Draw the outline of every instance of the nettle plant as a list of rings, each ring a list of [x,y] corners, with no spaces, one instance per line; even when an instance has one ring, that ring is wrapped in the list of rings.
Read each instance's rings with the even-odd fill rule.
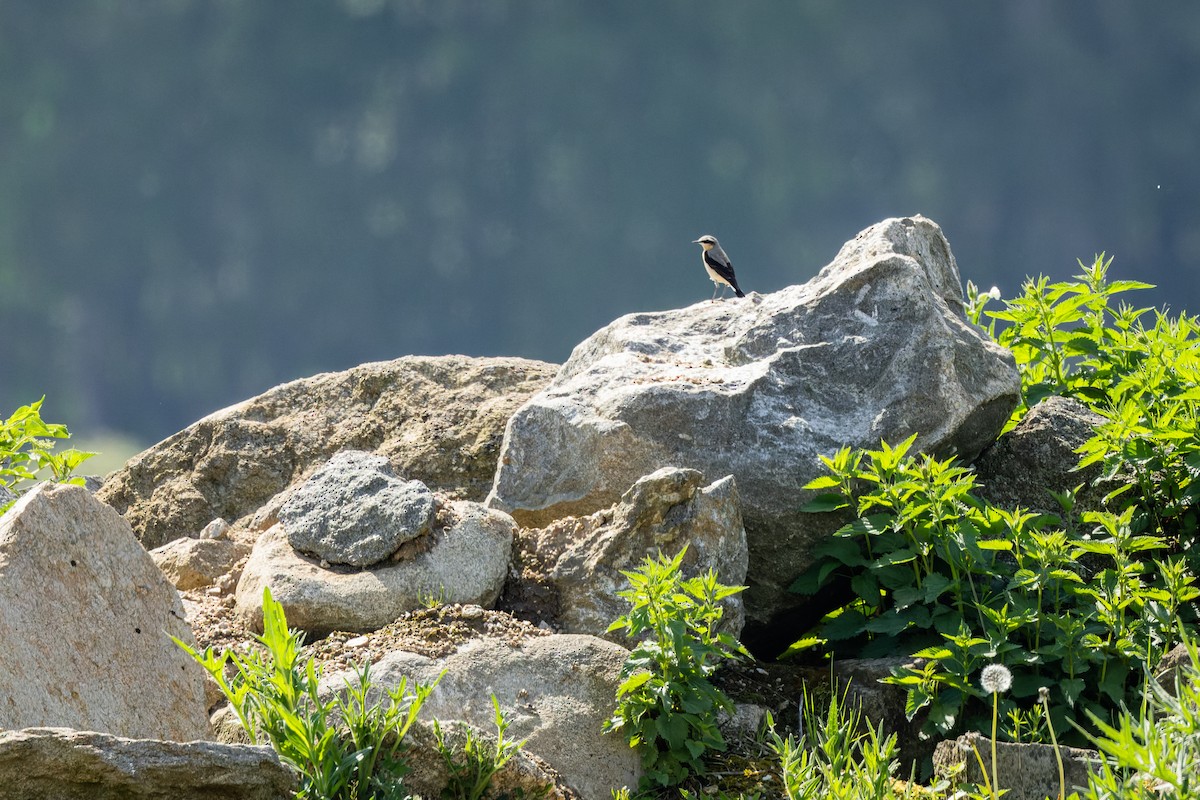
[[[854,601],[825,615],[811,636],[793,646],[797,650],[819,645],[842,657],[907,654],[924,660],[920,666],[897,669],[889,680],[907,689],[907,716],[926,715],[926,732],[943,736],[961,728],[980,730],[987,722],[986,697],[971,681],[985,664],[1007,665],[1015,679],[1001,709],[1008,720],[1007,737],[1038,741],[1040,725],[1023,721],[1022,712],[1039,701],[1038,687],[1049,687],[1054,728],[1066,730],[1068,718],[1083,723],[1089,713],[1106,720],[1122,704],[1135,708],[1144,681],[1169,648],[1180,612],[1200,594],[1180,557],[1153,557],[1167,548],[1163,538],[1132,532],[1132,510],[1084,514],[1079,526],[1062,527],[1054,517],[998,508],[975,496],[974,472],[946,460],[908,454],[914,438],[899,445],[861,453],[844,449],[825,461],[830,473],[808,484],[823,492],[807,508],[812,511],[849,510],[856,518],[815,551],[816,561],[792,586],[793,591],[812,595],[839,583],[850,586]]]
[[[1074,397],[1107,419],[1082,449],[1080,467],[1102,464],[1104,481],[1118,484],[1106,499],[1117,512],[1132,508],[1134,530],[1159,532],[1174,550],[1184,553],[1193,572],[1200,572],[1200,551],[1196,551],[1200,473],[1200,321],[1195,317],[1133,307],[1115,299],[1117,295],[1151,286],[1137,281],[1107,281],[1110,260],[1100,255],[1071,282],[1049,283],[1045,277],[1024,282],[1021,294],[1000,311],[985,310],[991,297],[968,284],[967,316],[976,323],[989,316],[989,334],[1013,352],[1022,378],[1022,402],[1007,425],[1011,429],[1032,405],[1052,394]]]
[[[641,754],[644,769],[643,788],[676,785],[693,775],[705,774],[704,755],[711,750],[724,751],[727,745],[717,726],[717,713],[734,711],[732,701],[710,681],[710,676],[726,662],[749,654],[733,636],[718,629],[723,613],[722,600],[745,589],[741,586],[727,586],[718,582],[715,571],[685,579],[680,571],[686,547],[673,558],[660,554],[657,559],[648,556],[637,571],[624,572],[632,587],[619,593],[632,607],[609,627],[609,631],[623,630],[637,643],[622,668],[616,708],[604,731],[620,731]]]
[[[35,481],[39,473],[48,469],[54,481],[83,484],[83,478],[71,477],[74,470],[94,454],[70,448],[55,454],[54,449],[55,441],[70,438],[66,425],[49,423],[42,420],[40,412],[44,397],[35,402],[19,408],[9,417],[0,421],[0,486],[18,493],[25,483]],[[0,503],[0,513],[7,509],[10,503]]]
[[[311,657],[302,657],[303,635],[288,628],[284,609],[265,587],[263,599],[263,634],[257,638],[263,649],[225,650],[218,655],[210,646],[201,653],[177,638],[172,639],[205,669],[221,689],[254,745],[265,738],[283,761],[299,771],[301,788],[295,797],[310,800],[403,800],[410,797],[402,778],[410,771],[405,759],[405,736],[442,676],[430,684],[400,682],[396,688],[373,693],[368,663],[360,666],[342,690],[326,697],[319,692],[321,673]]]
[[[974,323],[990,316],[989,334],[1013,351],[1022,379],[1022,403],[1008,424],[1012,428],[1033,404],[1053,394],[1073,396],[1106,418],[1081,450],[1081,466],[1102,463],[1106,509],[1077,514],[1071,494],[1055,496],[1062,514],[1053,516],[995,507],[975,495],[974,472],[953,461],[909,454],[914,440],[863,452],[845,449],[823,460],[829,472],[807,485],[820,493],[806,509],[847,513],[854,518],[816,552],[815,564],[793,584],[793,590],[810,595],[837,586],[854,599],[829,613],[793,650],[821,646],[840,657],[907,654],[923,659],[920,666],[897,670],[890,680],[907,689],[907,715],[925,714],[930,735],[986,727],[987,703],[971,680],[986,663],[1003,664],[1013,672],[1013,685],[1002,704],[1007,738],[1038,741],[1046,727],[1029,710],[1045,686],[1052,725],[1083,744],[1085,735],[1067,719],[1094,731],[1097,722],[1112,721],[1120,707],[1137,708],[1145,683],[1179,629],[1195,620],[1194,572],[1200,557],[1195,541],[1200,459],[1196,404],[1200,397],[1199,324],[1195,318],[1136,309],[1114,298],[1148,284],[1106,280],[1110,261],[1099,255],[1073,282],[1026,281],[1020,296],[995,313],[984,310],[991,297],[968,284],[967,315]]]

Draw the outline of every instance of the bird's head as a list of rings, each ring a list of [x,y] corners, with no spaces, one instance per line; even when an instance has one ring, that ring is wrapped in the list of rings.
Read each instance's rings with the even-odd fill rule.
[[[714,236],[705,234],[693,242],[700,244],[706,251],[718,245],[718,241]]]

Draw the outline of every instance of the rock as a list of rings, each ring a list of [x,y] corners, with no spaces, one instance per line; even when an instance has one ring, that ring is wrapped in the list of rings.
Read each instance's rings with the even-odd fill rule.
[[[203,670],[168,637],[173,636],[194,644],[179,596],[132,534],[129,524],[80,486],[44,484],[24,495],[0,520],[0,643],[0,729],[59,726],[101,731],[120,736],[186,741],[207,736]]]
[[[198,741],[186,743],[117,737],[107,734],[59,728],[34,728],[0,731],[0,780],[6,800],[215,800],[285,800],[299,787],[295,777],[279,760],[271,748]]]
[[[858,708],[863,718],[882,731],[885,736],[895,734],[901,761],[900,774],[907,774],[914,761],[917,765],[928,764],[935,743],[921,732],[928,715],[927,710],[920,710],[911,721],[906,714],[906,691],[902,686],[880,682],[892,674],[893,669],[905,666],[918,666],[925,662],[907,657],[867,659],[836,659],[828,666],[801,668],[809,675],[807,683],[813,686],[829,686],[831,694],[835,689],[848,708]]]
[[[177,538],[192,536],[216,516],[238,523],[246,521],[270,498],[299,481],[336,453],[346,449],[366,450],[387,457],[399,474],[463,499],[482,500],[491,484],[505,422],[516,408],[551,379],[556,366],[517,358],[413,357],[358,366],[345,372],[323,374],[278,386],[259,396],[213,414],[138,455],[110,477],[98,496],[123,513],[146,548],[155,548]]]
[[[636,788],[641,772],[639,757],[622,736],[602,733],[602,725],[612,713],[621,667],[629,652],[616,644],[590,636],[564,634],[527,639],[517,646],[491,639],[472,639],[449,656],[437,660],[402,651],[390,653],[372,665],[371,674],[375,692],[397,687],[402,676],[428,684],[446,669],[446,674],[420,711],[423,719],[462,720],[483,731],[495,732],[491,695],[495,695],[512,723],[506,737],[515,740],[527,739],[525,750],[545,760],[586,800],[608,800],[612,789],[624,786]],[[342,687],[349,674],[328,676],[321,682],[328,687]]]
[[[1020,383],[1011,353],[991,342],[965,320],[958,268],[939,227],[923,217],[886,220],[859,234],[811,282],[745,301],[703,302],[684,309],[624,316],[577,346],[552,383],[528,401],[509,421],[489,505],[511,513],[521,526],[541,527],[566,516],[583,516],[612,505],[635,480],[665,466],[692,467],[708,475],[735,475],[749,544],[750,589],[746,592],[747,642],[784,647],[814,621],[791,611],[804,601],[785,589],[811,562],[810,550],[837,526],[832,519],[799,511],[811,494],[800,487],[825,471],[818,458],[844,446],[877,448],[881,439],[897,443],[915,433],[919,450],[971,460],[995,437],[1018,401]]]
[[[548,604],[556,616],[548,621],[563,633],[588,633],[627,645],[622,633],[607,634],[609,625],[629,608],[628,602],[616,595],[630,586],[622,571],[636,569],[647,556],[656,556],[660,551],[672,557],[685,546],[689,547],[682,570],[687,578],[715,568],[722,584],[744,585],[747,566],[746,536],[741,519],[734,480],[730,476],[705,487],[703,475],[694,469],[664,468],[637,481],[615,506],[585,517],[559,520],[542,529],[522,530],[519,534],[526,560],[540,563],[536,580],[551,595]],[[726,599],[723,630],[738,636],[744,623],[744,608],[739,594]],[[511,586],[512,593],[521,594],[520,586]]]
[[[1153,679],[1168,696],[1177,697],[1180,684],[1186,681],[1195,681],[1200,674],[1200,665],[1194,661],[1186,643],[1180,642],[1170,649],[1156,665]]]
[[[387,458],[362,451],[344,451],[334,456],[294,490],[280,508],[278,515],[291,545],[298,551],[333,564],[366,567],[386,560],[403,544],[429,532],[435,515],[434,494],[421,481],[406,481],[394,476]]]
[[[250,553],[249,547],[227,539],[199,539],[181,538],[149,552],[154,562],[170,582],[180,591],[187,591],[214,585],[234,568],[239,560]]]
[[[727,742],[743,741],[748,742],[756,741],[763,730],[769,709],[761,705],[753,703],[736,703],[732,714],[721,713],[718,718],[718,727]]]
[[[1044,800],[1048,797],[1058,797],[1060,789],[1057,761],[1053,745],[997,742],[996,758],[1000,790],[1004,790],[1006,800]],[[937,776],[957,774],[955,780],[982,784],[983,780],[976,753],[981,757],[991,779],[992,770],[991,739],[973,732],[937,744],[934,754],[934,769]],[[1087,789],[1089,767],[1097,767],[1101,756],[1095,751],[1070,747],[1059,747],[1064,766],[1065,794],[1069,796],[1074,788]]]
[[[9,503],[13,502],[17,499],[17,495],[4,484],[0,484],[0,510]]]
[[[215,518],[200,531],[198,538],[203,539],[226,539],[232,526],[225,520],[221,518]]]
[[[1107,490],[1096,489],[1091,485],[1101,476],[1102,466],[1096,463],[1081,471],[1073,471],[1080,459],[1077,449],[1092,436],[1094,427],[1107,420],[1072,398],[1052,396],[1033,406],[1014,429],[1001,436],[975,463],[980,495],[996,505],[1006,508],[1019,507],[1060,516],[1062,510],[1051,494],[1066,492],[1081,484],[1085,486],[1078,498],[1080,508],[1101,509],[1100,499]]]
[[[236,591],[237,613],[253,628],[261,630],[263,586],[270,586],[275,599],[283,605],[290,626],[320,636],[335,630],[363,632],[379,629],[407,611],[420,608],[429,597],[439,597],[443,602],[494,606],[508,571],[514,524],[509,516],[468,501],[451,501],[440,514],[445,524],[415,544],[428,548],[400,560],[360,571],[332,570],[293,550],[280,524],[261,535],[244,569]]]
[[[504,798],[539,798],[543,800],[577,800],[581,796],[565,783],[561,775],[542,759],[522,748],[492,778],[485,797],[500,800]],[[406,752],[405,759],[413,771],[404,777],[405,790],[415,797],[444,797],[450,774],[438,747],[433,725],[418,719],[405,737]],[[481,730],[460,721],[451,720],[440,724],[447,745],[461,752],[469,731],[477,741],[485,742],[485,747],[494,748],[495,727],[490,725],[490,730]]]

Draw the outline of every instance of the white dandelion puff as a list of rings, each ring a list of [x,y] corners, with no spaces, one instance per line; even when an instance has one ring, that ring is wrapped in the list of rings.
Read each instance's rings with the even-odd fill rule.
[[[980,678],[980,682],[984,691],[990,694],[999,694],[1009,690],[1012,683],[1012,675],[1009,669],[1001,664],[991,664],[983,668]]]

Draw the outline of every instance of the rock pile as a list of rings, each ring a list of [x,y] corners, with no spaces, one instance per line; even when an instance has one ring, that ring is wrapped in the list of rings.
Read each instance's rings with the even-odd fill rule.
[[[1013,357],[965,321],[959,271],[940,228],[927,218],[889,219],[860,233],[810,282],[746,301],[698,304],[687,308],[622,317],[577,346],[554,380],[522,406],[508,423],[489,505],[510,513],[521,526],[541,527],[565,516],[585,516],[613,504],[639,478],[667,466],[697,469],[710,478],[735,476],[749,547],[750,589],[746,592],[747,643],[773,655],[796,638],[799,599],[785,589],[811,562],[810,551],[836,524],[801,512],[807,494],[801,488],[824,469],[818,459],[844,446],[877,448],[881,439],[897,443],[916,433],[919,449],[971,459],[994,439],[1018,401],[1020,384]]]
[[[269,586],[294,627],[327,639],[311,649],[344,666],[358,647],[371,654],[377,690],[446,673],[424,714],[490,729],[495,695],[532,755],[510,778],[518,788],[551,775],[557,797],[608,798],[613,787],[637,784],[639,760],[619,737],[600,735],[628,650],[605,629],[627,606],[618,596],[628,571],[648,556],[687,549],[687,574],[714,569],[723,583],[750,586],[727,602],[724,627],[772,656],[807,619],[786,587],[810,562],[810,551],[839,521],[802,512],[805,483],[821,471],[819,456],[916,434],[919,449],[971,459],[992,442],[1017,401],[1019,382],[1012,358],[964,320],[958,267],[938,226],[925,218],[889,219],[859,234],[809,283],[739,300],[623,317],[579,345],[563,368],[519,359],[405,358],[292,382],[205,418],[136,457],[107,481],[95,501],[80,487],[45,487],[28,495],[0,520],[0,639],[7,704],[0,703],[0,724],[10,728],[66,725],[130,737],[184,740],[209,736],[202,677],[164,633],[188,640],[184,609],[207,645],[244,646],[261,620],[262,587]],[[9,752],[64,753],[73,760],[89,735],[28,731],[0,736],[0,766]],[[148,746],[110,739],[89,740],[117,761]],[[245,798],[280,788],[269,765],[260,783],[246,782]],[[404,635],[406,621],[435,619],[438,604],[453,618]],[[497,604],[530,622],[498,625]],[[118,797],[129,770],[115,767],[108,783]],[[228,763],[251,763],[265,754],[238,750]],[[163,772],[163,791],[194,797]],[[201,761],[218,751],[193,747]],[[757,721],[763,707],[738,717]]]

